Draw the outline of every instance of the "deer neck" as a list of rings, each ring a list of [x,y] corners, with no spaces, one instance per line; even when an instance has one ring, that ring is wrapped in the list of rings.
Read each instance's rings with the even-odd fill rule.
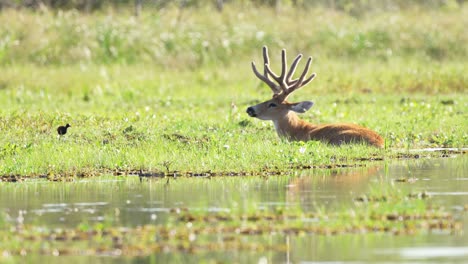
[[[276,120],[273,120],[274,125],[278,135],[281,137],[293,140],[309,140],[309,131],[313,129],[315,126],[311,124],[300,119],[296,113],[289,111],[287,114]]]

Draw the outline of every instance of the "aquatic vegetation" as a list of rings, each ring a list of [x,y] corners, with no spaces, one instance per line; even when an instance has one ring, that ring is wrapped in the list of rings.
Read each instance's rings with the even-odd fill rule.
[[[331,236],[347,234],[385,233],[395,235],[413,235],[423,233],[440,232],[455,234],[462,232],[461,223],[441,207],[435,207],[426,203],[427,196],[416,194],[403,194],[395,189],[392,195],[375,198],[369,197],[365,199],[361,197],[356,199],[357,207],[347,208],[337,212],[321,211],[313,213],[304,211],[300,208],[280,207],[269,209],[258,209],[245,212],[238,211],[234,208],[225,212],[192,211],[186,208],[173,208],[168,211],[168,218],[164,224],[150,224],[134,227],[119,227],[118,225],[101,223],[93,224],[82,223],[75,228],[54,228],[21,224],[12,225],[4,223],[0,230],[3,243],[3,255],[22,255],[33,254],[56,255],[72,255],[143,256],[161,252],[174,252],[197,253],[207,251],[233,250],[242,251],[258,250],[263,251],[277,250],[284,251],[288,247],[282,243],[269,244],[263,241],[276,237],[293,236]],[[246,243],[244,237],[254,237]]]
[[[76,258],[80,256],[108,256],[121,258],[146,257],[167,258],[174,261],[176,257],[221,259],[230,254],[254,254],[247,259],[255,259],[260,255],[275,253],[280,255],[301,254],[296,259],[309,259],[310,245],[327,241],[342,241],[335,245],[345,248],[357,242],[356,248],[372,242],[372,248],[380,248],[384,245],[395,247],[394,242],[409,241],[418,246],[432,241],[452,245],[461,245],[464,241],[463,231],[466,224],[465,177],[466,156],[456,158],[416,159],[384,162],[360,167],[340,167],[298,171],[289,175],[280,175],[232,177],[199,176],[188,177],[170,176],[168,172],[165,178],[112,175],[90,178],[73,178],[73,182],[56,182],[29,179],[25,184],[1,183],[3,208],[0,217],[0,244],[2,261],[64,255]],[[172,164],[161,164],[170,170]],[[399,179],[414,179],[412,182]],[[345,256],[354,256],[352,251]]]

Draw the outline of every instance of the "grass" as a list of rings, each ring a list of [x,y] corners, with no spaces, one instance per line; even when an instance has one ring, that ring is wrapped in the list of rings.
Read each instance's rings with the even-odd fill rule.
[[[2,133],[0,140],[0,175],[38,176],[85,175],[113,171],[251,172],[272,171],[286,171],[303,166],[322,166],[357,163],[361,160],[392,158],[413,148],[440,147],[462,148],[468,145],[466,114],[468,97],[465,92],[468,82],[466,74],[467,34],[463,27],[468,8],[462,6],[453,10],[406,10],[399,13],[371,13],[357,18],[334,10],[312,9],[307,13],[285,8],[279,17],[271,9],[235,10],[206,16],[207,9],[201,8],[182,14],[183,19],[173,21],[178,9],[143,14],[140,21],[128,16],[122,11],[84,15],[74,11],[36,13],[8,10],[0,13],[0,126]],[[251,60],[260,61],[261,45],[269,45],[273,63],[278,62],[280,48],[287,48],[290,58],[298,51],[314,57],[313,70],[318,73],[318,78],[290,98],[294,101],[310,99],[316,103],[311,111],[303,115],[304,119],[316,123],[350,122],[363,125],[380,133],[386,140],[386,150],[378,150],[364,146],[331,147],[318,142],[292,143],[279,140],[271,123],[252,119],[245,114],[245,108],[271,96],[271,92],[254,77],[249,66]],[[67,123],[72,126],[62,140],[57,139],[56,128]]]
[[[353,163],[360,158],[385,158],[394,155],[388,149],[399,149],[433,147],[467,147],[467,136],[465,126],[466,95],[455,93],[430,96],[410,93],[399,95],[360,92],[354,87],[340,95],[336,93],[322,94],[312,85],[323,85],[319,78],[309,87],[297,93],[293,98],[313,99],[316,104],[309,113],[303,115],[305,119],[317,123],[352,122],[367,126],[382,134],[386,139],[387,150],[377,150],[363,146],[332,147],[316,142],[292,143],[279,140],[271,123],[252,119],[244,113],[246,107],[259,100],[269,98],[265,87],[255,88],[258,82],[245,71],[245,81],[224,80],[223,78],[193,79],[204,75],[204,72],[162,73],[152,75],[154,69],[132,66],[119,66],[102,69],[90,68],[80,72],[77,68],[63,67],[59,69],[37,69],[19,80],[15,69],[11,68],[5,71],[2,77],[10,80],[9,89],[3,90],[0,102],[4,107],[1,113],[3,137],[0,141],[2,162],[0,169],[3,175],[31,175],[55,173],[74,174],[103,169],[166,171],[164,163],[170,162],[169,169],[183,171],[249,171],[270,168],[286,169],[290,166]],[[71,123],[68,134],[60,141],[56,136],[56,126]],[[205,74],[230,76],[223,70]],[[17,70],[28,72],[26,66]],[[102,71],[106,71],[106,77],[102,77]]]

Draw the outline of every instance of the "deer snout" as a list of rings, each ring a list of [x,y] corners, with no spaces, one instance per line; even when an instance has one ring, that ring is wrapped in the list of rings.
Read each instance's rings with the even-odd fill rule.
[[[252,117],[256,117],[256,115],[255,111],[253,107],[248,107],[246,111],[248,115]]]

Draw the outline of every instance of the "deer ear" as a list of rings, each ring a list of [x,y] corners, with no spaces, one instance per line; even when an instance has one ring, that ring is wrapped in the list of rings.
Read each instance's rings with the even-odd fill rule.
[[[304,113],[310,109],[313,105],[314,103],[311,101],[305,101],[297,103],[296,103],[292,105],[291,110],[298,113]]]

